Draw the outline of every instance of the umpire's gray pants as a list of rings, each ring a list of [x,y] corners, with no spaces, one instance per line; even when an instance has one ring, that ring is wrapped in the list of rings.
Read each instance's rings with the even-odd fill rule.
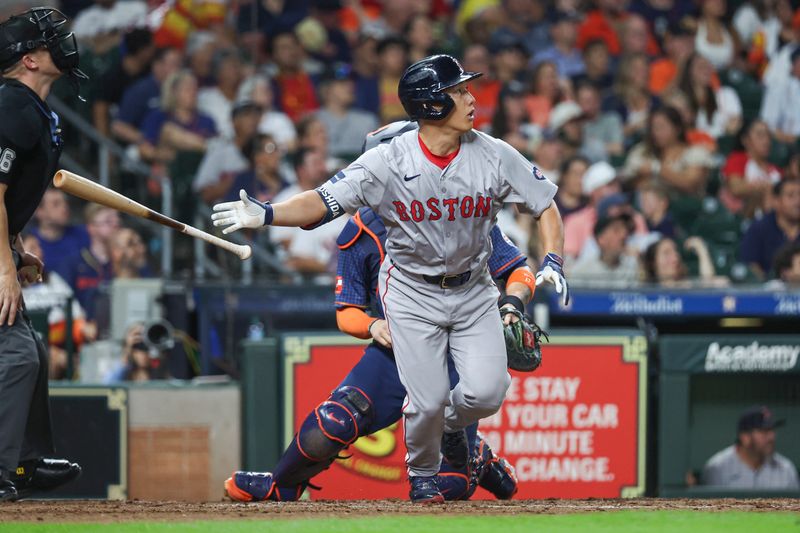
[[[48,361],[46,349],[36,334],[25,312],[18,313],[12,326],[0,325],[0,469],[13,473],[20,462],[52,454],[53,450],[48,393]]]
[[[505,345],[497,302],[499,294],[487,271],[478,275],[467,285],[446,289],[427,283],[415,275],[402,272],[387,260],[382,266],[379,286],[384,310],[389,326],[400,379],[407,391],[407,400],[403,411],[404,417],[408,472],[410,476],[431,476],[438,473],[441,461],[440,445],[443,432],[459,430],[497,411],[501,406],[510,383]],[[459,384],[450,392],[447,364],[448,346],[459,375]]]

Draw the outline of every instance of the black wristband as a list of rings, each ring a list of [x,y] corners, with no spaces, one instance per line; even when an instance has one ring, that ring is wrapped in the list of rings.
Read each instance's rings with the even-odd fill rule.
[[[501,297],[497,305],[502,308],[504,305],[509,304],[513,305],[520,313],[525,314],[525,306],[523,302],[519,297],[511,295],[506,295]]]

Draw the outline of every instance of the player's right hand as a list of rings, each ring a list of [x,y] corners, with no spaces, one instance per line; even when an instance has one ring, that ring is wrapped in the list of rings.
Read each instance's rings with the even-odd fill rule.
[[[271,216],[267,221],[267,213],[271,210],[271,206],[260,202],[254,198],[248,196],[245,190],[241,188],[240,193],[240,200],[231,202],[220,203],[213,206],[214,213],[211,217],[214,226],[228,226],[221,231],[226,235],[243,228],[259,228],[271,222]]]
[[[22,293],[20,284],[17,278],[16,272],[0,276],[0,325],[5,324],[9,326],[13,325],[22,300]]]
[[[382,319],[377,319],[369,326],[369,331],[375,341],[387,348],[391,348],[392,344],[391,337],[387,321]]]

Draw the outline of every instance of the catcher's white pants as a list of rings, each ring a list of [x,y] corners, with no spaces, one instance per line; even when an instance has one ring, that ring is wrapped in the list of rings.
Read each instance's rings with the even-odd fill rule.
[[[382,304],[389,326],[400,379],[407,391],[406,403],[403,409],[408,472],[412,476],[431,476],[438,473],[441,461],[440,445],[443,432],[460,430],[484,417],[494,414],[501,406],[510,382],[502,325],[497,305],[499,292],[487,272],[481,273],[465,285],[445,289],[426,282],[419,276],[403,272],[386,259],[381,269],[379,287]],[[459,384],[450,392],[446,358],[449,347],[459,378]]]

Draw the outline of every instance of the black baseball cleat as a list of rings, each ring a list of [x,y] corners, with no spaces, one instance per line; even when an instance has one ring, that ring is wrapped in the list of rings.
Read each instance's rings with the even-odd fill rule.
[[[25,497],[37,492],[52,490],[57,488],[78,478],[82,471],[81,467],[77,464],[64,459],[51,459],[41,458],[37,460],[23,462],[17,469],[17,474],[14,482],[20,497]]]
[[[411,487],[409,496],[412,503],[423,503],[442,504],[445,500],[438,487],[436,476],[410,476],[409,480]]]
[[[442,453],[444,457],[453,468],[462,468],[466,465],[469,458],[469,451],[467,435],[465,430],[454,431],[450,433],[444,432],[442,439]]]
[[[0,502],[9,501],[13,501],[17,500],[19,496],[16,488],[13,482],[7,479],[0,477]]]

